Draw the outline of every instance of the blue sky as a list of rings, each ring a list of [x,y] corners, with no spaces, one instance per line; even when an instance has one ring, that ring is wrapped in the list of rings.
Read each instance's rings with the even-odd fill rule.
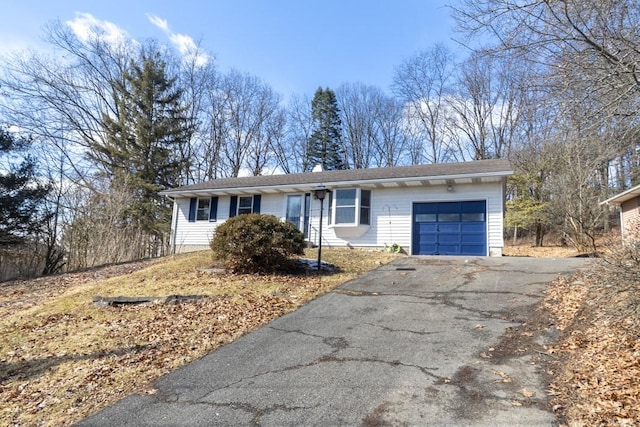
[[[303,0],[154,1],[122,0],[98,1],[63,0],[35,1],[0,0],[3,15],[0,30],[0,53],[30,47],[47,47],[42,41],[42,28],[47,22],[58,19],[64,22],[75,22],[90,17],[102,23],[111,23],[135,39],[155,38],[163,42],[187,43],[191,40],[201,43],[204,49],[214,55],[216,64],[221,71],[233,68],[258,76],[285,96],[295,93],[312,95],[318,86],[335,88],[345,82],[363,82],[388,90],[396,67],[406,58],[418,51],[440,43],[456,48],[449,12],[445,6],[448,0],[321,0],[317,1]]]

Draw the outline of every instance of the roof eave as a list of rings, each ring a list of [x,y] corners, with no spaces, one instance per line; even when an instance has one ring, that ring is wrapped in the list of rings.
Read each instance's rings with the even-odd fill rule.
[[[607,205],[611,204],[615,205],[619,205],[632,198],[640,196],[640,185],[638,185],[629,189],[610,198],[601,202],[600,201],[600,205]]]
[[[214,188],[191,189],[181,190],[177,189],[160,191],[160,195],[175,197],[192,195],[196,193],[213,194],[217,193],[226,194],[236,192],[242,193],[249,192],[271,192],[276,189],[279,192],[287,192],[287,190],[293,190],[305,188],[310,190],[319,185],[324,185],[329,188],[369,184],[381,184],[393,182],[396,183],[414,181],[444,181],[448,180],[476,178],[507,177],[513,174],[512,170],[504,171],[484,172],[442,175],[418,176],[395,178],[351,180],[342,181],[305,183],[236,187]]]

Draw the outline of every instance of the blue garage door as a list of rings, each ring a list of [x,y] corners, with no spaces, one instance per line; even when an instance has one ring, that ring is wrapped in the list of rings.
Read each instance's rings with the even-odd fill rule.
[[[412,255],[486,255],[486,201],[466,201],[461,202],[413,203],[413,226]]]

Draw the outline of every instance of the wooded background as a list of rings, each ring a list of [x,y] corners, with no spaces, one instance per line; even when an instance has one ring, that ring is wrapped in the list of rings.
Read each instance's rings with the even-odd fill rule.
[[[381,88],[361,82],[346,82],[336,88],[320,88],[313,94],[295,94],[286,100],[259,77],[242,71],[219,72],[214,61],[202,61],[201,47],[185,55],[155,41],[109,40],[96,31],[93,37],[79,39],[65,23],[52,22],[43,33],[51,48],[45,52],[23,51],[5,55],[0,63],[0,123],[3,127],[0,160],[0,278],[71,270],[167,254],[171,211],[170,201],[157,195],[162,189],[224,177],[308,171],[320,162],[328,169],[379,167],[509,157],[517,173],[509,180],[506,224],[508,237],[529,237],[540,246],[550,232],[582,251],[594,252],[596,239],[617,216],[597,203],[639,182],[638,108],[640,97],[640,7],[637,1],[459,0],[450,9],[458,25],[458,35],[468,54],[461,58],[442,45],[428,46],[398,64],[391,87]]]

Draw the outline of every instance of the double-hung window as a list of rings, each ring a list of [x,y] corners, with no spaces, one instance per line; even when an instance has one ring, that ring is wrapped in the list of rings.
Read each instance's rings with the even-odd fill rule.
[[[212,196],[214,197],[200,198],[194,197],[190,198],[188,217],[189,222],[202,221],[209,221],[213,222],[217,220],[218,196]]]
[[[371,191],[354,188],[348,189],[337,189],[333,191],[329,200],[329,223],[337,226],[360,225],[370,225],[371,199]]]
[[[237,210],[238,215],[244,214],[248,214],[253,212],[253,196],[240,196],[238,199],[238,212]]]
[[[210,198],[199,198],[198,201],[196,220],[200,221],[201,220],[209,220],[210,208]]]
[[[258,195],[240,196],[231,196],[230,201],[229,218],[233,217],[237,215],[255,213],[260,213],[261,195],[257,194]]]

